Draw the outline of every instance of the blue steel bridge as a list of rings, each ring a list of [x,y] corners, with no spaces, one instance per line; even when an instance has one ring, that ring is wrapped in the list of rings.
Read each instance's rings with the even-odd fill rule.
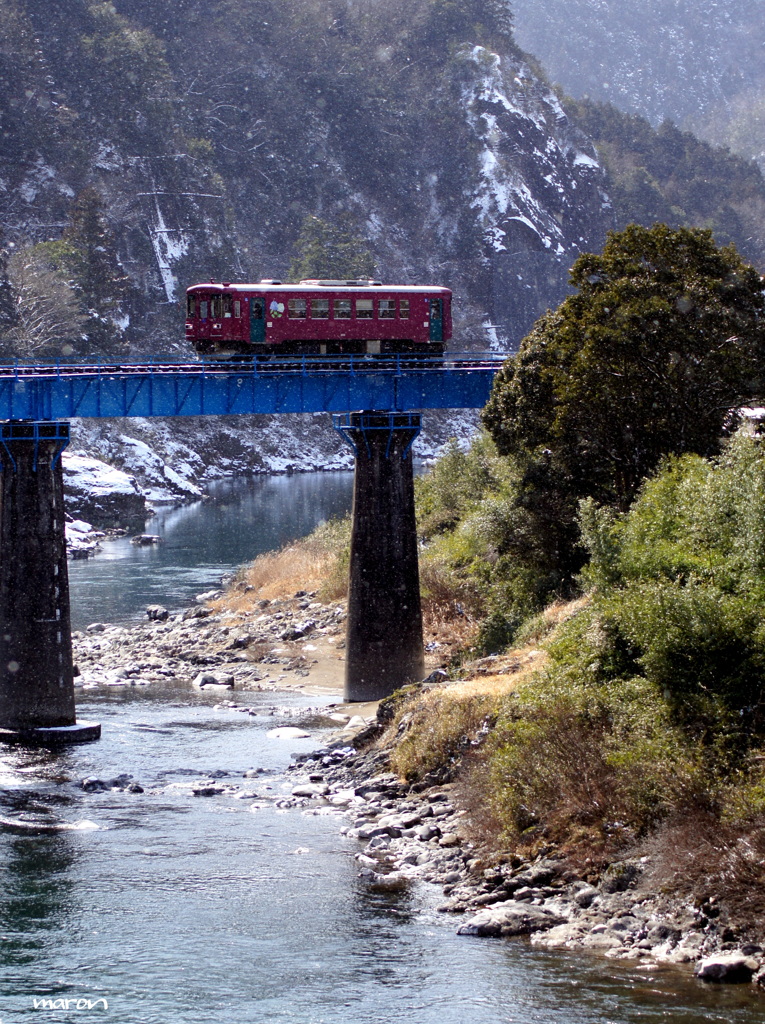
[[[449,353],[442,359],[430,359],[420,356],[281,356],[260,362],[182,361],[163,358],[145,362],[25,364],[0,364],[0,421],[51,421],[81,417],[166,417],[212,415],[369,411],[392,412],[483,407],[489,396],[493,379],[504,358],[492,353]]]
[[[477,408],[484,406],[503,357],[485,353],[449,353],[442,359],[419,355],[363,356],[286,356],[255,362],[153,360],[141,363],[0,364],[0,742],[45,743],[84,741],[100,736],[99,724],[76,722],[61,454],[69,439],[69,419],[83,417],[161,417],[328,412],[356,455],[346,643],[346,700],[378,700],[408,681],[422,679],[424,663],[411,450],[423,410]]]

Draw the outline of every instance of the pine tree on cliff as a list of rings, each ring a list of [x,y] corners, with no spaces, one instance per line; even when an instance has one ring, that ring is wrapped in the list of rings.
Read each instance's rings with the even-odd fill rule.
[[[375,269],[374,258],[369,249],[366,241],[355,233],[353,223],[349,217],[337,217],[331,222],[310,215],[304,221],[296,246],[296,253],[289,271],[290,280],[297,281],[304,279],[345,279],[368,278],[374,276]]]
[[[2,232],[0,230],[0,346],[2,346],[6,335],[13,327],[16,321],[16,308],[13,290],[9,279],[7,262],[9,253],[3,244]]]
[[[78,194],[70,212],[69,224],[64,233],[64,240],[71,249],[72,254],[70,267],[83,309],[88,318],[85,330],[92,355],[112,353],[124,344],[123,333],[115,321],[127,291],[128,280],[117,258],[114,241],[105,221],[102,197],[95,188],[87,187]]]

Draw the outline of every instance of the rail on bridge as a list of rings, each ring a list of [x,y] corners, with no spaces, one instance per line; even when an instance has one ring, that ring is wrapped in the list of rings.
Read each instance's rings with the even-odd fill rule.
[[[501,355],[477,353],[448,353],[443,359],[418,356],[288,356],[257,360],[183,362],[164,358],[142,363],[0,364],[0,742],[55,743],[96,739],[101,732],[98,724],[77,722],[75,713],[61,455],[69,439],[69,420],[80,417],[160,417],[335,412],[335,426],[354,450],[355,463],[345,695],[348,701],[377,700],[423,674],[423,651],[411,447],[420,429],[421,410],[479,408],[486,404]]]

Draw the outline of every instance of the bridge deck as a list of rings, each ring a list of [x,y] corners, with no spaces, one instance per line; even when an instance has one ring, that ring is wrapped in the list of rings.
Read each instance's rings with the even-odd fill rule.
[[[191,362],[160,360],[145,363],[93,364],[0,364],[0,420],[53,420],[80,417],[165,417],[211,415],[410,410],[480,408],[487,402],[495,374],[504,360],[493,353],[450,353],[442,360],[403,356],[372,357],[350,356],[275,357],[266,363],[205,361]]]

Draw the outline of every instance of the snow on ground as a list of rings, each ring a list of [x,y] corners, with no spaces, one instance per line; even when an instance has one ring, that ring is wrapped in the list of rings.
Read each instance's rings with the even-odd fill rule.
[[[323,414],[184,419],[73,420],[71,448],[63,456],[67,509],[73,517],[101,527],[121,524],[150,514],[146,503],[182,503],[203,497],[205,482],[236,475],[353,469],[353,454],[338,432],[332,429],[331,416]],[[478,412],[469,411],[423,413],[423,431],[414,446],[415,459],[432,460],[449,438],[456,437],[465,446],[477,428]],[[79,530],[70,524],[69,534],[75,539]]]
[[[64,486],[67,512],[88,527],[91,521],[101,525],[110,525],[147,515],[146,498],[137,485],[135,478],[101,460],[82,454],[66,451],[63,455]],[[70,547],[76,547],[85,531],[69,522],[66,535],[71,539]]]
[[[99,541],[104,537],[104,533],[95,529],[91,524],[82,520],[72,520],[66,522],[65,527],[66,544],[68,553],[72,558],[86,558],[95,553],[100,547]]]
[[[157,502],[174,502],[180,497],[202,497],[203,489],[192,480],[201,466],[192,467],[189,463],[180,458],[175,462],[176,469],[172,467],[145,442],[122,433],[119,438],[123,445],[122,464],[125,469],[141,480],[144,492],[149,500]]]
[[[73,489],[87,491],[95,495],[100,495],[116,493],[139,494],[135,479],[122,471],[94,458],[65,452],[63,456],[63,464],[67,486]]]

